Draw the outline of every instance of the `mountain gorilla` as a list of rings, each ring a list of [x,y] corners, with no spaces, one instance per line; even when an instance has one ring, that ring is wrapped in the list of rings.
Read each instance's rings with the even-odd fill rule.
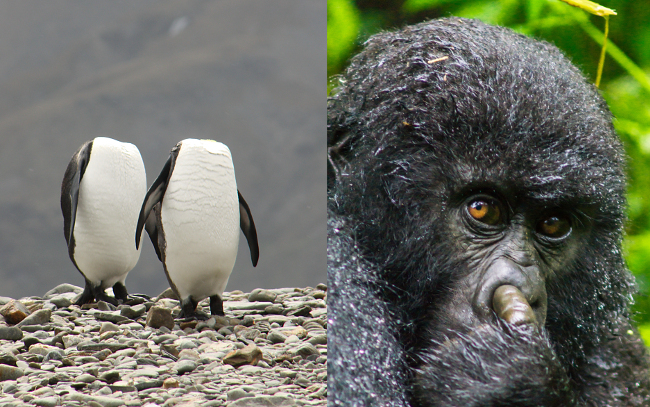
[[[351,63],[328,103],[328,156],[329,394],[332,405],[380,406],[650,406],[648,361],[646,350],[630,320],[629,309],[635,284],[622,259],[621,244],[625,205],[624,152],[612,126],[609,110],[597,91],[555,46],[476,21],[449,17],[373,36]]]

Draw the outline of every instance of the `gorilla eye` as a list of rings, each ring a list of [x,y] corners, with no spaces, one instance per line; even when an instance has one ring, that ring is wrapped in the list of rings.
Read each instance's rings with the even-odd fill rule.
[[[571,224],[569,220],[565,217],[561,215],[552,215],[543,219],[538,223],[537,228],[537,232],[545,236],[552,238],[561,238],[567,236],[571,231]]]
[[[502,221],[502,217],[500,207],[495,201],[484,198],[479,198],[470,202],[467,208],[469,215],[476,220],[491,226],[499,225]]]

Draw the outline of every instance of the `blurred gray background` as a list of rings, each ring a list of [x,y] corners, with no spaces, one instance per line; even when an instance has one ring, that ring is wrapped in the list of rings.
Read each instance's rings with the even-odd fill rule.
[[[149,186],[157,176],[175,143],[186,138],[210,138],[226,143],[232,151],[239,189],[251,207],[259,235],[260,259],[257,268],[252,267],[245,238],[241,235],[239,256],[226,291],[265,288],[313,286],[326,281],[325,260],[326,185],[324,152],[326,124],[326,1],[320,0],[47,0],[0,1],[0,296],[19,297],[42,294],[64,281],[83,287],[83,278],[68,259],[60,207],[60,184],[71,155],[85,141],[100,135],[134,143],[142,152]],[[167,288],[167,280],[147,236],[139,262],[126,281],[128,292],[155,295]]]

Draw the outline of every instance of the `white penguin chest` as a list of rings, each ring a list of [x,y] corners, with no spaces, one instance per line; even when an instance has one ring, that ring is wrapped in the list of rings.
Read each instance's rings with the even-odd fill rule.
[[[74,229],[75,247],[74,255],[75,261],[84,274],[93,282],[125,274],[133,268],[138,261],[140,252],[135,247],[133,240],[141,203],[146,193],[146,176],[143,162],[137,148],[131,144],[97,138],[93,143],[90,159],[80,183],[75,225]]]
[[[165,264],[170,277],[174,282],[183,298],[190,294],[197,298],[222,293],[235,262],[239,239],[239,204],[234,169],[229,153],[212,152],[187,146],[184,141],[178,156],[162,202],[161,221],[166,243],[165,254]]]

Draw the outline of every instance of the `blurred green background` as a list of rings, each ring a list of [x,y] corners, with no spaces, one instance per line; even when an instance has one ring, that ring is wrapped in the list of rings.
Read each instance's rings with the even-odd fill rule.
[[[344,69],[349,58],[359,50],[362,43],[373,33],[423,21],[427,19],[450,16],[476,18],[488,23],[510,27],[519,32],[554,43],[593,81],[595,81],[605,22],[603,18],[595,16],[556,0],[471,0],[463,1],[441,0],[328,0],[327,42],[329,90],[336,84],[336,75]],[[615,10],[619,14],[611,17],[606,59],[600,87],[615,117],[615,126],[624,143],[629,157],[628,168],[629,187],[628,192],[629,207],[625,251],[628,266],[637,278],[640,293],[635,296],[634,315],[646,344],[650,346],[650,1],[614,0],[603,0],[600,4]]]

